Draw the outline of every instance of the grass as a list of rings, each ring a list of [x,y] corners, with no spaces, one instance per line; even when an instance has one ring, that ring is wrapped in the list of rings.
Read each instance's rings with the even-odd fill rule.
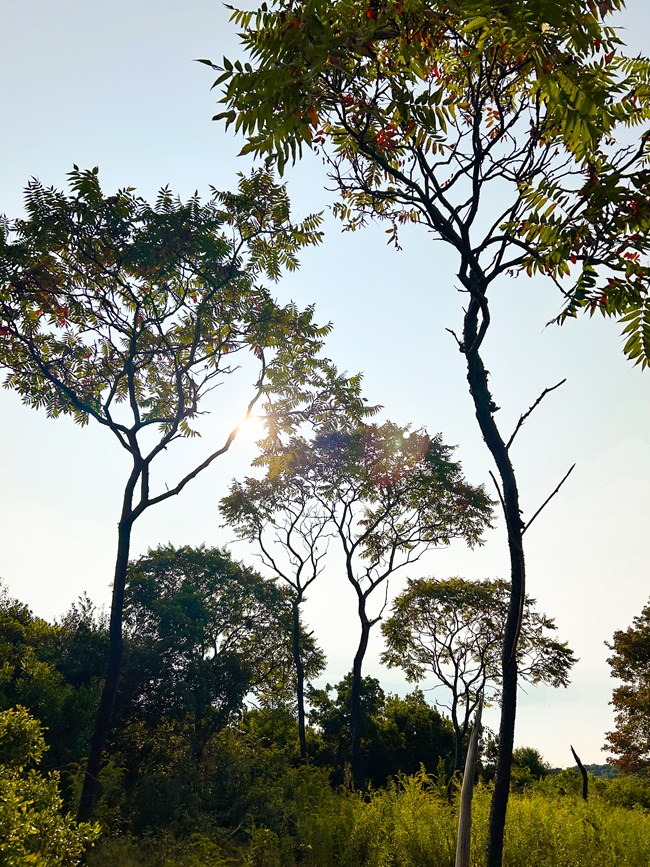
[[[399,781],[364,798],[356,792],[332,791],[323,772],[308,768],[294,774],[284,795],[287,808],[281,828],[249,827],[246,837],[238,847],[228,833],[196,834],[182,841],[165,835],[140,841],[130,838],[105,839],[90,856],[88,864],[98,867],[117,864],[127,867],[275,867],[454,867],[457,815],[442,794],[435,779],[422,773]],[[588,803],[574,794],[561,794],[549,787],[538,786],[511,796],[505,838],[504,867],[648,867],[650,863],[650,813],[641,807],[631,808],[608,803],[605,790],[597,790]],[[481,784],[476,788],[473,810],[472,867],[484,867],[491,792]]]

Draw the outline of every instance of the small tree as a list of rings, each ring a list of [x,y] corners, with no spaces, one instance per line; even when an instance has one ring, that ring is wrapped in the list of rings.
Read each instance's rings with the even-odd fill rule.
[[[305,669],[303,661],[303,635],[300,617],[300,607],[305,600],[307,591],[323,569],[323,560],[327,549],[328,523],[322,509],[311,497],[308,485],[298,477],[277,473],[272,477],[261,479],[247,478],[243,483],[234,482],[227,497],[221,499],[221,509],[228,523],[235,528],[240,538],[254,542],[265,566],[278,578],[287,584],[291,596],[292,618],[292,649],[295,674],[300,752],[303,759],[307,756],[305,713]]]
[[[614,633],[612,644],[606,645],[614,652],[608,660],[613,676],[623,682],[613,690],[612,703],[616,712],[616,730],[608,733],[606,747],[615,754],[615,758],[607,760],[624,773],[647,773],[650,768],[650,602],[633,621],[633,625],[624,631],[619,630]]]
[[[249,370],[248,413],[259,400],[286,399],[289,414],[309,395],[311,411],[317,413],[331,367],[316,357],[327,329],[314,325],[312,308],[300,311],[292,304],[281,306],[256,281],[263,273],[275,280],[283,268],[296,269],[299,248],[320,241],[316,216],[297,224],[291,222],[286,192],[261,171],[241,179],[237,193],[214,193],[205,205],[196,196],[184,204],[163,188],[153,208],[127,188],[107,198],[101,191],[97,172],[73,169],[70,196],[32,180],[26,191],[27,219],[3,223],[0,232],[0,365],[10,370],[5,385],[18,391],[27,405],[44,409],[51,418],[69,414],[82,426],[91,419],[111,432],[130,459],[120,515],[110,623],[110,647],[106,675],[91,742],[79,813],[84,820],[91,814],[122,658],[122,615],[132,527],[146,510],[180,493],[190,481],[230,448],[239,428],[234,426],[221,443],[209,443],[203,459],[169,486],[156,483],[151,474],[155,462],[174,441],[199,434],[195,421],[209,410],[204,400],[217,385],[237,370],[236,359],[245,358]]]
[[[500,659],[509,598],[509,584],[499,580],[473,582],[458,578],[443,580],[424,579],[409,580],[407,588],[394,600],[391,616],[381,625],[388,649],[382,654],[382,661],[392,667],[402,667],[410,681],[420,681],[430,674],[451,694],[448,700],[439,703],[450,712],[455,735],[454,769],[461,771],[464,765],[463,745],[469,732],[471,720],[483,695],[488,699],[498,697],[502,676]],[[535,600],[526,596],[518,648],[518,667],[520,679],[530,683],[545,683],[556,687],[568,685],[570,670],[576,660],[566,643],[559,642],[550,635],[556,628],[553,620],[534,610]]]
[[[293,525],[298,533],[316,526],[329,527],[342,555],[344,572],[356,596],[360,633],[352,668],[351,691],[352,772],[356,786],[364,786],[361,744],[361,711],[362,669],[372,627],[380,620],[385,602],[373,613],[369,606],[372,594],[385,587],[390,576],[417,560],[432,547],[449,544],[452,538],[461,538],[471,545],[479,543],[484,528],[490,524],[491,504],[482,487],[473,487],[466,482],[459,464],[451,460],[452,449],[443,444],[441,434],[434,437],[386,422],[382,426],[369,424],[319,433],[311,441],[295,437],[285,446],[267,456],[269,478],[282,478],[286,496],[298,490],[307,492],[315,510],[307,523]],[[234,490],[244,512],[250,499]],[[299,480],[299,487],[287,485],[289,479]],[[247,479],[246,488],[250,491],[255,485]]]

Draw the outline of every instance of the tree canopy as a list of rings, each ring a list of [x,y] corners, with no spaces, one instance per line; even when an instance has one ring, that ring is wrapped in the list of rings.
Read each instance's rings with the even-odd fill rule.
[[[413,431],[390,422],[321,429],[312,439],[296,437],[259,458],[269,467],[266,483],[251,478],[233,484],[230,494],[222,502],[223,513],[243,537],[259,541],[269,514],[272,525],[287,512],[286,499],[290,498],[292,505],[286,518],[291,532],[276,536],[277,548],[287,548],[290,563],[299,570],[293,579],[294,591],[299,591],[300,572],[305,564],[317,575],[321,546],[326,532],[337,546],[347,579],[355,592],[360,629],[359,641],[352,667],[350,701],[352,746],[351,753],[354,783],[361,788],[364,784],[362,753],[362,669],[371,630],[381,617],[383,606],[373,613],[369,607],[371,597],[392,575],[419,559],[426,551],[460,537],[470,545],[481,544],[483,531],[490,525],[492,503],[482,487],[467,483],[460,464],[452,459],[453,448],[445,445],[440,434],[431,437],[424,431]],[[297,536],[306,555],[299,555],[293,538]],[[265,560],[272,564],[271,550],[264,547]]]
[[[640,615],[634,618],[633,623],[627,630],[617,630],[609,647],[613,652],[608,661],[614,676],[623,682],[613,690],[612,703],[616,713],[616,729],[608,734],[606,748],[614,753],[615,759],[607,759],[621,771],[632,773],[647,772],[650,767],[650,602],[643,609]]]
[[[455,769],[461,770],[464,762],[462,747],[482,695],[489,699],[498,698],[502,675],[501,654],[509,597],[509,583],[500,580],[474,581],[458,578],[444,580],[426,579],[409,580],[407,588],[394,599],[391,615],[381,624],[387,647],[381,661],[405,671],[408,680],[419,682],[432,675],[449,695],[438,704],[449,710],[456,737]],[[569,685],[569,671],[576,660],[566,643],[559,642],[552,634],[556,627],[553,620],[535,610],[535,600],[526,596],[520,640],[517,648],[519,677],[530,683],[545,683],[556,687]]]
[[[376,216],[389,221],[389,240],[397,243],[400,223],[422,222],[463,256],[462,274],[478,267],[491,281],[501,275],[539,272],[556,282],[566,300],[560,321],[582,309],[619,316],[625,324],[627,355],[644,366],[650,362],[650,308],[648,300],[648,137],[643,131],[649,116],[647,59],[625,57],[617,32],[605,22],[609,13],[623,5],[622,0],[580,3],[533,0],[516,4],[493,4],[485,0],[352,2],[278,0],[255,11],[233,10],[232,18],[242,31],[243,44],[253,63],[222,59],[224,70],[214,83],[221,86],[225,110],[215,116],[246,136],[243,152],[252,152],[283,169],[307,146],[322,154],[342,194],[336,210],[351,229]],[[486,194],[496,184],[499,196]],[[476,240],[468,245],[470,228]]]

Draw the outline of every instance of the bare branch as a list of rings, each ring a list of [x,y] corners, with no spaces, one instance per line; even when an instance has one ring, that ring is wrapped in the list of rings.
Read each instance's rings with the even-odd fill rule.
[[[534,514],[530,520],[525,525],[522,530],[522,535],[525,533],[535,519],[542,511],[554,496],[557,494],[564,483],[569,477],[576,465],[575,463],[574,463],[554,490]]]
[[[545,396],[561,386],[566,382],[566,378],[563,379],[555,385],[547,388],[546,388],[524,414],[521,415],[511,436],[506,445],[506,449],[509,449],[515,438],[518,432],[526,420],[541,402]]]

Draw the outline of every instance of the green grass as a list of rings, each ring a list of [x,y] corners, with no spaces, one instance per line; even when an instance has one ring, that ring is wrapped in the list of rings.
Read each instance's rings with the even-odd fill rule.
[[[162,837],[139,842],[130,837],[102,842],[88,862],[96,867],[119,863],[123,867],[142,865],[153,867],[271,867],[454,867],[457,816],[455,807],[448,804],[435,779],[424,774],[404,779],[365,798],[354,792],[332,792],[322,771],[303,769],[294,773],[284,793],[286,810],[281,827],[251,826],[238,848],[226,832],[220,832],[218,841],[213,835],[197,834],[182,842]],[[650,814],[641,807],[631,808],[609,803],[606,799],[607,790],[599,786],[588,803],[574,794],[561,794],[549,787],[539,786],[511,795],[505,841],[504,867],[650,867]],[[484,867],[491,793],[485,786],[476,787],[473,810],[472,867]]]

